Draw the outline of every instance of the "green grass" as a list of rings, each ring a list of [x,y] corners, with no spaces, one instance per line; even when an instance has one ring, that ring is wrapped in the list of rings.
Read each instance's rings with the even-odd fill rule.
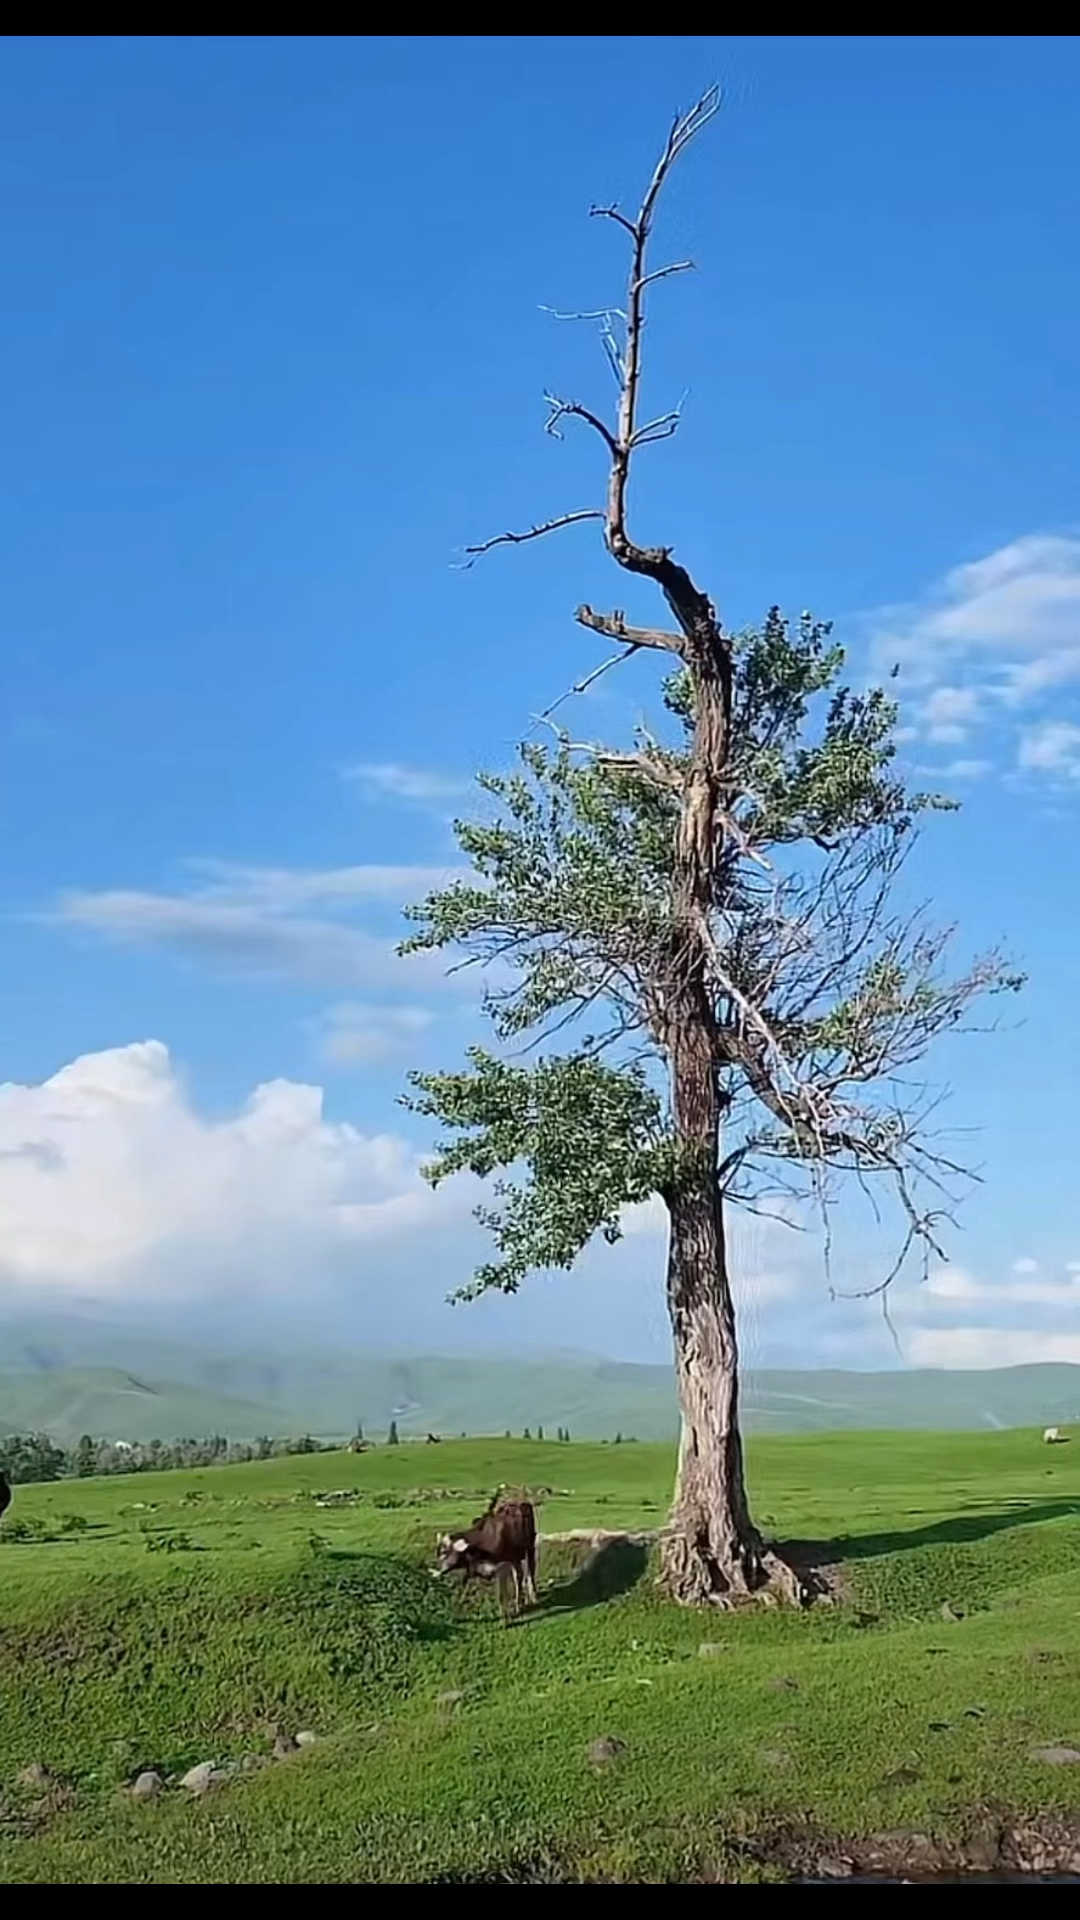
[[[1080,1742],[1080,1448],[1045,1449],[1033,1433],[766,1437],[750,1446],[755,1507],[774,1534],[840,1542],[853,1594],[848,1605],[798,1616],[765,1611],[703,1617],[662,1604],[635,1551],[622,1549],[578,1579],[565,1547],[541,1558],[541,1609],[507,1632],[484,1597],[462,1598],[426,1574],[434,1532],[471,1518],[498,1480],[550,1487],[541,1527],[649,1528],[663,1518],[673,1465],[668,1447],[471,1442],[295,1458],[242,1467],[21,1488],[0,1534],[0,1879],[6,1883],[397,1882],[515,1872],[578,1879],[677,1878],[707,1870],[727,1841],[757,1825],[811,1815],[826,1828],[860,1833],[908,1825],[947,1831],[968,1809],[991,1801],[1019,1809],[1080,1805],[1080,1770],[1032,1761],[1033,1745]],[[176,1788],[149,1805],[133,1804],[122,1788],[144,1766],[175,1776],[196,1762],[268,1754],[276,1727],[314,1730],[318,1744],[190,1801]],[[36,1760],[56,1779],[51,1792],[18,1784],[18,1774]],[[589,1748],[605,1735],[623,1744],[608,1765],[593,1764]],[[354,1498],[323,1508],[318,1495],[344,1489]]]

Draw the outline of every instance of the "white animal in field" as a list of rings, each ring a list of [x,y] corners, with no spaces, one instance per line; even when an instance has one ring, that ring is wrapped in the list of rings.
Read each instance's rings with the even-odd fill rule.
[[[1056,1426],[1045,1428],[1042,1438],[1045,1444],[1059,1444],[1064,1443],[1068,1440],[1069,1436],[1061,1434],[1060,1429]]]

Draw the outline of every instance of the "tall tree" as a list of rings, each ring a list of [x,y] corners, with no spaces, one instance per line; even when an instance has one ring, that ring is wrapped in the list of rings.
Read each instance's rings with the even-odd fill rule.
[[[595,519],[615,565],[657,588],[674,621],[671,630],[628,624],[623,614],[578,607],[576,621],[617,650],[573,689],[645,650],[669,656],[666,738],[639,733],[627,751],[576,742],[559,730],[551,746],[528,742],[513,775],[479,777],[495,818],[455,826],[475,873],[410,910],[418,928],[404,948],[460,948],[465,961],[492,967],[484,1001],[500,1043],[531,1037],[532,1059],[471,1048],[464,1072],[414,1074],[407,1103],[447,1129],[429,1174],[435,1182],[462,1170],[495,1182],[496,1206],[478,1210],[497,1250],[464,1294],[516,1289],[530,1270],[570,1267],[595,1233],[617,1241],[623,1208],[659,1195],[668,1214],[667,1288],[682,1425],[675,1499],[662,1550],[664,1579],[679,1600],[727,1604],[770,1587],[803,1601],[810,1589],[753,1524],[746,1491],[738,1407],[739,1366],[725,1237],[728,1206],[768,1207],[779,1191],[835,1199],[837,1177],[890,1184],[902,1225],[900,1256],[935,1249],[947,1177],[963,1170],[942,1156],[927,1124],[931,1103],[911,1090],[907,1075],[939,1035],[963,1025],[975,1001],[1020,983],[995,952],[953,976],[944,969],[949,936],[899,908],[895,886],[921,812],[950,803],[908,789],[894,766],[895,707],[882,690],[854,693],[841,684],[844,653],[809,615],[791,625],[774,608],[758,630],[728,634],[712,600],[664,545],[640,545],[628,528],[628,482],[636,454],[675,433],[678,413],[641,418],[642,354],[647,291],[692,263],[651,265],[649,250],[658,198],[675,161],[718,109],[715,91],[675,122],[635,218],[612,206],[592,209],[624,230],[631,260],[623,306],[598,316],[619,394],[613,423],[582,403],[548,395],[550,431],[577,419],[600,440],[607,464],[607,502],[482,542],[472,556]]]

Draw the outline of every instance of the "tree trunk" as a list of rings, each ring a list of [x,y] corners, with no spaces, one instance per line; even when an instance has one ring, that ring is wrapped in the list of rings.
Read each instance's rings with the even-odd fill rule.
[[[672,1595],[684,1603],[729,1605],[772,1585],[801,1602],[806,1596],[800,1581],[764,1544],[749,1515],[738,1414],[738,1361],[734,1309],[728,1276],[718,1167],[723,1096],[719,1079],[723,1061],[710,976],[709,926],[725,844],[721,822],[730,728],[731,656],[708,602],[683,609],[687,661],[696,697],[694,748],[677,831],[672,889],[672,942],[667,983],[667,1039],[678,1162],[667,1204],[671,1217],[667,1285],[681,1414],[681,1437],[675,1498],[663,1552],[663,1579]]]
[[[681,1434],[675,1496],[664,1553],[664,1579],[674,1597],[689,1604],[728,1603],[756,1591],[765,1581],[762,1541],[752,1521],[745,1486],[743,1454],[738,1414],[738,1358],[733,1304],[726,1266],[722,1210],[713,1177],[711,1194],[705,1182],[672,1198],[667,1281],[681,1419]]]

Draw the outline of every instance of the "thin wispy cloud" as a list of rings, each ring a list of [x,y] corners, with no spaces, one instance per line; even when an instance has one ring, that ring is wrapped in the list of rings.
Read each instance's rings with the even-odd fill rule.
[[[1080,725],[1064,721],[1048,720],[1025,731],[1021,737],[1018,759],[1020,769],[1030,772],[1047,773],[1080,782]]]
[[[1026,535],[978,560],[955,567],[917,603],[878,610],[868,621],[872,662],[878,673],[897,667],[907,736],[933,746],[960,746],[984,737],[999,742],[996,764],[1058,779],[1076,777],[1080,728],[1061,708],[1072,706],[1080,719],[1080,533]],[[972,761],[953,761],[954,777],[976,777]]]
[[[369,798],[409,803],[424,806],[443,806],[465,798],[475,788],[472,780],[431,769],[390,762],[386,763],[361,763],[346,770],[346,778],[355,783]]]
[[[432,1025],[436,1015],[425,1007],[374,1005],[362,1002],[347,1002],[327,1008],[311,1025],[318,1058],[324,1065],[340,1068],[353,1068],[380,1063],[411,1051],[419,1035]]]
[[[463,982],[467,976],[449,975],[440,956],[423,954],[400,959],[395,948],[402,929],[400,908],[451,878],[452,869],[427,866],[361,866],[331,869],[257,868],[205,860],[191,866],[188,884],[160,891],[130,889],[74,890],[63,893],[45,917],[53,923],[118,945],[161,950],[224,973],[281,979],[351,991],[409,990],[410,982]],[[374,917],[376,927],[355,924],[358,916]]]

